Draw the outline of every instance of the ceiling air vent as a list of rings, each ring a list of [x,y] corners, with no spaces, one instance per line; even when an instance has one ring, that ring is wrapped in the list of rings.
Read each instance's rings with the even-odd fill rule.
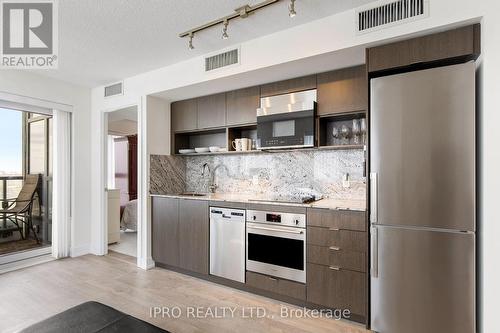
[[[119,95],[123,95],[123,82],[118,82],[120,83],[113,84],[105,87],[104,90],[104,97],[109,97]]]
[[[237,48],[228,51],[210,56],[205,58],[205,72],[207,72],[232,65],[239,64],[239,49]]]
[[[429,12],[429,0],[401,0],[397,1],[391,0],[382,0],[377,2],[375,6],[371,4],[367,6],[360,7],[356,12],[357,18],[357,33],[365,33],[384,28],[390,26],[420,19],[428,16]]]

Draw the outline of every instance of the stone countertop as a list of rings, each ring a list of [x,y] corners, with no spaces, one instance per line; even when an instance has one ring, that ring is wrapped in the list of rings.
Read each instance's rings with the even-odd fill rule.
[[[318,208],[338,210],[366,211],[366,200],[360,200],[338,199],[325,198],[311,203],[298,203],[267,200],[264,198],[256,198],[255,196],[249,197],[248,195],[216,193],[214,194],[205,194],[197,196],[178,194],[150,194],[151,196],[173,198],[198,200],[211,201],[231,202],[261,204],[286,206],[290,206],[312,208]]]

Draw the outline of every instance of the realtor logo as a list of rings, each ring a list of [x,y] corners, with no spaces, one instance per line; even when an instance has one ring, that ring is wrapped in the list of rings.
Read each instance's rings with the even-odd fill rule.
[[[23,1],[24,0],[0,0],[1,8],[0,16],[2,20],[1,47],[1,67],[6,68],[26,69],[41,68],[57,68],[57,8],[57,4],[56,0]]]

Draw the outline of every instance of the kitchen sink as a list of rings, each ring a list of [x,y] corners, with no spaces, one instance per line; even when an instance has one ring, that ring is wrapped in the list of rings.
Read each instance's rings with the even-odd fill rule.
[[[197,197],[203,197],[208,196],[208,194],[198,193],[182,193],[178,195],[182,196]]]

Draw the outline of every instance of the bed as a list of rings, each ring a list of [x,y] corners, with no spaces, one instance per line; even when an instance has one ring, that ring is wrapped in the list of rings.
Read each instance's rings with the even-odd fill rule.
[[[124,207],[124,208],[120,223],[120,228],[123,230],[131,230],[136,231],[137,229],[137,200],[130,200]]]

